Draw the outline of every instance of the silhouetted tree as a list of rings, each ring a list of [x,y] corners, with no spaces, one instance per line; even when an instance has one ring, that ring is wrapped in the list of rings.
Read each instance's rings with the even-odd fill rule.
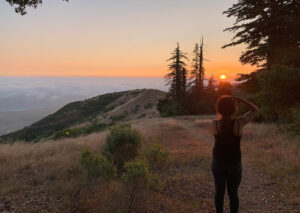
[[[209,78],[208,84],[206,88],[206,90],[209,96],[211,96],[215,98],[217,94],[216,93],[217,88],[216,87],[216,80],[215,80],[213,75],[211,75],[210,80]]]
[[[241,82],[240,88],[247,92],[255,94],[260,91],[263,86],[264,82],[260,76],[266,71],[277,65],[285,65],[298,68],[300,67],[300,13],[300,0],[240,0],[230,8],[223,13],[230,17],[235,17],[237,22],[231,27],[224,30],[236,33],[231,43],[227,44],[222,48],[241,44],[245,44],[247,48],[240,57],[240,61],[244,64],[248,63],[252,65],[256,65],[261,67],[260,69],[250,74],[240,74],[236,79]]]
[[[198,76],[199,80],[200,88],[203,89],[204,87],[204,64],[203,49],[203,37],[200,45],[199,60],[199,73],[198,71],[199,78]]]
[[[218,90],[218,94],[219,96],[224,95],[232,95],[232,88],[231,84],[227,81],[220,81],[219,83]]]
[[[235,25],[225,30],[234,32],[235,35],[231,43],[224,46],[225,47],[246,44],[246,50],[241,55],[240,60],[243,64],[250,63],[248,64],[260,66],[260,69],[249,74],[242,74],[238,75],[237,80],[242,82],[239,86],[245,92],[251,93],[252,97],[260,106],[260,117],[269,120],[275,120],[279,119],[282,121],[286,120],[287,115],[296,104],[300,103],[300,99],[298,94],[300,80],[298,73],[300,69],[300,0],[240,0],[224,13],[229,17],[236,17]]]
[[[256,95],[256,99],[261,105],[261,112],[265,119],[270,120],[277,120],[286,121],[288,115],[291,111],[297,104],[300,105],[300,68],[291,67],[282,65],[280,66],[275,66],[270,70],[268,72],[264,72],[261,76],[262,86],[262,91]],[[288,122],[294,122],[293,120]],[[300,114],[300,111],[297,112]],[[300,120],[297,121],[300,122]]]
[[[187,72],[186,65],[184,60],[188,60],[185,53],[180,50],[179,43],[176,49],[171,53],[172,57],[167,61],[171,61],[169,68],[170,72],[165,76],[166,81],[169,86],[169,90],[167,98],[160,100],[157,107],[163,117],[166,116],[170,116],[182,114],[205,114],[214,113],[214,105],[218,94],[213,76],[211,77],[207,86],[205,87],[203,82],[204,78],[204,70],[203,63],[204,59],[203,54],[203,39],[201,45],[196,44],[193,53],[192,65],[193,69],[190,71],[191,77],[190,81],[189,88],[187,88]]]
[[[185,98],[187,90],[187,69],[184,67],[183,66],[181,73],[182,77],[181,75],[181,93],[182,91],[181,97]]]
[[[13,7],[14,7],[16,13],[21,13],[19,14],[24,15],[28,12],[26,12],[26,8],[29,7],[37,8],[37,6],[43,3],[43,0],[5,0]],[[65,1],[70,1],[68,0],[62,0]]]
[[[240,0],[226,11],[224,13],[229,17],[236,17],[236,23],[231,27],[224,30],[235,32],[235,35],[232,42],[223,47],[233,46],[241,44],[246,44],[248,49],[241,55],[240,60],[243,64],[261,65],[268,68],[275,64],[283,64],[287,65],[294,64],[300,64],[299,60],[290,60],[293,58],[287,58],[282,51],[291,53],[296,51],[299,57],[300,27],[299,21],[300,19],[300,0]]]
[[[259,78],[259,74],[262,73],[263,70],[257,70],[259,71],[248,73],[250,74],[238,74],[235,80],[239,82],[243,82],[238,85],[238,88],[242,90],[244,92],[251,94],[255,94],[261,91],[261,86]]]
[[[192,70],[190,72],[190,87],[194,87],[194,88],[198,86],[199,84],[199,73],[198,75],[199,69],[199,46],[197,42],[195,45],[195,47],[192,53],[193,56],[192,61]]]
[[[169,69],[170,73],[168,73],[165,77],[168,86],[169,85],[170,86],[169,90],[169,94],[171,98],[180,103],[182,100],[183,102],[184,95],[186,91],[186,79],[187,75],[186,68],[186,63],[183,61],[188,59],[185,53],[183,53],[180,49],[179,43],[177,43],[177,46],[175,50],[171,53],[173,55],[166,61],[172,61],[169,65]]]
[[[203,41],[203,37],[199,47],[198,43],[195,44],[195,47],[192,53],[193,57],[192,62],[192,69],[190,73],[191,79],[190,85],[192,89],[193,90],[197,92],[195,93],[201,93],[204,87],[204,65],[203,46],[204,46]]]

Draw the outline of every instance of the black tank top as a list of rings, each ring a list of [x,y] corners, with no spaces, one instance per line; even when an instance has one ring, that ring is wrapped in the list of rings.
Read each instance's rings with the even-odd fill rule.
[[[236,136],[233,131],[235,120],[230,120],[227,125],[223,125],[225,126],[221,128],[220,134],[219,132],[215,137],[215,145],[213,149],[213,157],[214,161],[222,163],[237,163],[241,162],[241,155],[240,144],[241,136]],[[220,123],[224,122],[222,119]],[[217,126],[217,121],[216,124]]]

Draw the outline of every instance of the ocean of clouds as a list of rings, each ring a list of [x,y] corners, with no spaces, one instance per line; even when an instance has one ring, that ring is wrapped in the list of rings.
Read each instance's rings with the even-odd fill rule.
[[[55,107],[60,107],[70,102],[74,101],[81,100],[102,94],[126,90],[148,88],[152,88],[165,91],[166,89],[163,79],[157,78],[122,78],[100,77],[0,77],[0,112],[11,111],[19,111]]]

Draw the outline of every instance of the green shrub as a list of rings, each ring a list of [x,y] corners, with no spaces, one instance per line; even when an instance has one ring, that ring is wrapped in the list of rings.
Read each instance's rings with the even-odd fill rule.
[[[184,110],[183,111],[183,106],[182,106],[178,103],[177,102],[166,99],[162,99],[164,100],[159,100],[158,107],[158,109],[160,112],[161,117],[167,117],[171,116],[182,115]]]
[[[131,128],[131,124],[120,124],[112,129],[110,133],[106,138],[106,142],[103,149],[103,154],[109,158],[116,165],[118,169],[122,169],[124,162],[129,161],[135,159],[138,155],[139,150],[141,143],[141,137],[140,133],[136,130]]]
[[[80,159],[80,163],[83,167],[87,178],[89,179],[94,178],[101,176],[105,181],[108,181],[116,176],[116,168],[106,157],[99,155],[94,154],[87,148],[86,148],[82,151]]]
[[[155,191],[160,191],[162,190],[165,183],[165,182],[162,175],[155,173],[154,175],[152,172],[151,176],[151,180],[149,186],[149,188]]]
[[[133,161],[130,161],[125,163],[124,166],[124,172],[122,176],[123,181],[126,183],[137,185],[142,185],[147,186],[150,184],[151,178],[151,173],[149,172],[149,168],[146,162],[142,160],[137,160]]]
[[[158,142],[159,141],[154,141],[152,142],[144,148],[143,153],[142,153],[144,158],[146,159],[150,166],[151,170],[156,172],[158,171],[162,171],[168,168],[169,166],[169,155],[167,151],[163,150],[161,146]]]
[[[146,161],[141,159],[138,159],[138,160],[126,162],[124,166],[124,172],[122,176],[122,180],[125,182],[128,189],[129,199],[127,212],[131,212],[132,209],[134,205],[134,201],[135,201],[137,197],[140,197],[140,193],[146,190],[147,189],[157,190],[161,190],[163,183],[161,179],[160,175],[156,174],[154,175],[149,171],[149,167]]]

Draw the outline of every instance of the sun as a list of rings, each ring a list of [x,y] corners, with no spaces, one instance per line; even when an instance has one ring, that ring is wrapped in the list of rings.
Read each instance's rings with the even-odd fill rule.
[[[220,77],[220,79],[224,80],[228,77],[226,75],[222,74]]]

